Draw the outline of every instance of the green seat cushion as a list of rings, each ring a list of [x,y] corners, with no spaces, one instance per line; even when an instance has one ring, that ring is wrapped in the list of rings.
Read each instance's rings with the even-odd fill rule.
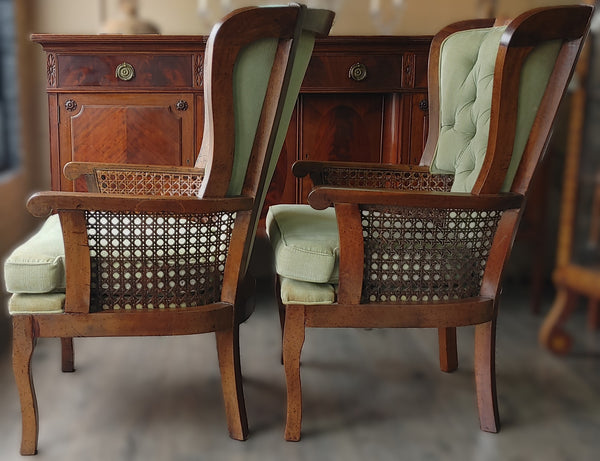
[[[338,258],[339,250],[339,237],[334,209],[316,210],[307,205],[283,205],[270,206],[266,220],[267,233],[271,242],[274,252],[276,273],[282,276],[299,281],[322,283],[337,283],[339,276]]]
[[[322,304],[332,304],[335,300],[335,290],[333,284],[307,282],[290,279],[284,277],[280,277],[281,290],[280,290],[282,303],[286,305],[291,304],[303,304],[307,305]]]
[[[13,294],[8,303],[9,312],[11,315],[20,314],[30,314],[43,313],[47,314],[60,313],[64,312],[65,293],[40,293],[36,294],[16,293],[18,294]]]
[[[20,293],[33,294],[40,293],[65,292],[66,281],[65,276],[65,257],[62,231],[58,215],[52,215],[45,221],[40,230],[13,251],[5,262],[4,271],[6,290],[11,293]]]

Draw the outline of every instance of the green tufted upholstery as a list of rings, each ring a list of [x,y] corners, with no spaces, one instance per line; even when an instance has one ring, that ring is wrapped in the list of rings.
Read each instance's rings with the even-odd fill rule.
[[[481,169],[485,156],[488,141],[493,78],[498,46],[505,27],[467,30],[455,33],[446,38],[440,49],[440,128],[435,157],[431,166],[432,173],[454,174],[455,178],[452,188],[452,192],[470,192]],[[522,71],[518,106],[517,129],[512,158],[503,187],[504,192],[509,190],[517,170],[531,127],[556,59],[561,43],[554,40],[538,47],[529,55]]]

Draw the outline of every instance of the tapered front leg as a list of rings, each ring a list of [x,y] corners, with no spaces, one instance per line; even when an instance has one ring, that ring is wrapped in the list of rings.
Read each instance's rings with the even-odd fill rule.
[[[477,400],[480,422],[480,426],[483,431],[497,433],[500,428],[497,400],[495,369],[495,338],[496,322],[494,320],[475,326],[475,355],[474,359]]]
[[[73,338],[68,338],[61,338],[61,350],[62,372],[74,372],[74,355]]]
[[[438,328],[439,352],[440,369],[444,372],[454,372],[458,367],[457,347],[456,330],[455,326],[448,328]]]
[[[29,315],[15,315],[12,317],[13,327],[13,370],[20,399],[22,419],[22,437],[20,453],[23,455],[33,455],[37,453],[38,431],[39,425],[37,403],[31,370],[31,362],[36,340],[33,329],[33,317]]]
[[[223,396],[224,396],[226,415],[229,433],[232,438],[238,440],[246,440],[248,433],[248,426],[242,382],[239,345],[239,326],[237,325],[230,330],[216,331],[216,336],[217,348]]]
[[[283,338],[285,327],[285,322],[286,308],[281,299],[281,286],[279,276],[275,275],[276,282],[275,283],[275,293],[278,305],[278,310],[281,330],[282,340],[283,345]],[[283,349],[281,352],[281,362],[283,365]]]
[[[283,338],[283,357],[287,391],[287,409],[286,418],[285,439],[289,441],[296,441],[300,440],[301,431],[302,409],[302,397],[300,373],[300,357],[305,338],[304,311],[304,305],[286,305],[284,337]]]

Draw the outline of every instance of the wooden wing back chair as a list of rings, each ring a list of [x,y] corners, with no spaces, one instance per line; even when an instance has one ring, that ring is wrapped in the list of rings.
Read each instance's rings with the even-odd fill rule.
[[[5,263],[5,278],[11,297],[9,305],[13,326],[13,365],[21,403],[23,429],[21,454],[34,454],[37,448],[38,416],[30,364],[37,337],[58,337],[63,339],[63,371],[73,371],[72,337],[175,335],[215,332],[228,427],[231,437],[241,440],[247,438],[247,423],[241,379],[238,336],[239,324],[253,312],[252,284],[246,270],[262,202],[284,138],[303,75],[311,55],[315,36],[328,34],[334,13],[293,4],[287,7],[245,8],[234,12],[213,28],[207,44],[204,69],[206,109],[204,139],[200,155],[207,169],[87,164],[68,164],[64,173],[73,180],[83,175],[93,193],[44,192],[34,195],[26,205],[32,214],[42,217],[54,212],[37,234],[16,250]]]
[[[429,56],[429,134],[420,167],[347,163],[297,161],[292,170],[296,176],[310,175],[316,187],[309,193],[309,205],[277,205],[270,208],[267,218],[267,230],[273,246],[280,293],[283,334],[283,356],[287,385],[287,418],[285,436],[289,441],[300,439],[301,411],[300,357],[307,327],[399,327],[438,328],[440,368],[449,373],[457,368],[456,327],[475,325],[475,378],[481,430],[492,432],[499,430],[495,377],[495,330],[502,275],[524,207],[530,183],[548,143],[556,113],[588,29],[592,8],[583,5],[532,10],[502,25],[488,19],[460,22],[447,27],[434,37]]]

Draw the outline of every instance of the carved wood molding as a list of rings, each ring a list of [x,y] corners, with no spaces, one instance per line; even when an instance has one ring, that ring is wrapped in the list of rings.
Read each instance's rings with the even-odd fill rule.
[[[55,88],[57,85],[57,73],[56,58],[53,52],[47,55],[47,78],[48,86]]]
[[[203,87],[203,54],[195,54],[194,57],[194,63],[193,67],[194,69],[194,87]]]

